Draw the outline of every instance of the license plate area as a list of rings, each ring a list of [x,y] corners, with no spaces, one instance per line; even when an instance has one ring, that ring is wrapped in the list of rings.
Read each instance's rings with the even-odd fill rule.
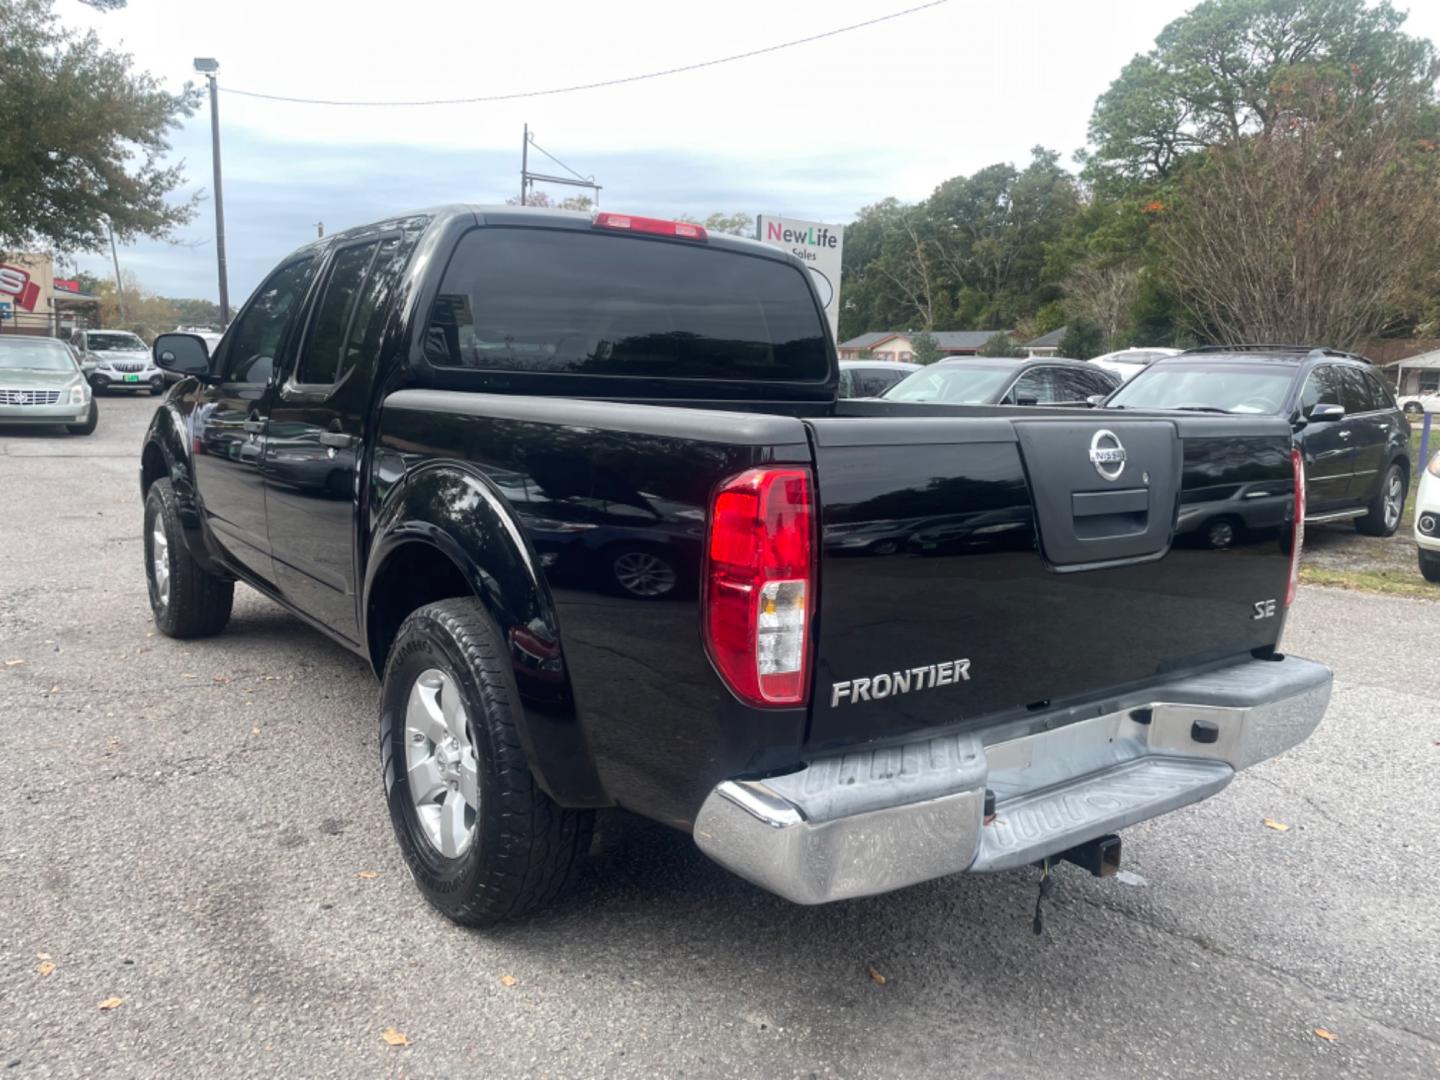
[[[123,381],[127,383],[137,383],[141,381],[139,374],[128,374],[124,376]]]

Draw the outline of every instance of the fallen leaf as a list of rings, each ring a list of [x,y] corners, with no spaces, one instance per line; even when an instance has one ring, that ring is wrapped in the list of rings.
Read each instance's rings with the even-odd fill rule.
[[[367,880],[371,880],[376,878],[379,876],[379,872],[371,870],[362,870],[357,873],[357,877]]]
[[[398,1031],[393,1027],[387,1027],[382,1033],[382,1038],[385,1043],[393,1047],[408,1046],[412,1042],[406,1035]]]
[[[116,1009],[124,1003],[122,998],[116,996],[112,996],[101,1001],[98,1006],[101,1011],[108,1011]]]
[[[25,663],[25,660],[21,659],[12,659],[5,661],[5,667],[11,667],[21,665]]]
[[[251,736],[258,736],[262,733],[258,727],[252,727]]]
[[[186,678],[194,678],[196,677],[194,673],[182,673],[181,677]]]
[[[58,684],[51,687],[48,694],[54,694],[58,692],[60,688],[59,688]]]
[[[1332,1043],[1338,1039],[1337,1035],[1322,1027],[1318,1027],[1314,1029],[1314,1034],[1321,1039]]]
[[[508,988],[515,986],[518,980],[514,976],[507,974],[501,976],[500,981],[502,985]]]
[[[879,985],[884,986],[887,981],[886,976],[882,975],[872,964],[867,968],[870,978]]]
[[[38,952],[35,957],[39,960],[44,961],[53,959],[52,955],[46,952]]]
[[[1267,817],[1263,819],[1263,826],[1279,832],[1284,832],[1290,830],[1290,825],[1278,821]]]
[[[50,959],[45,959],[38,964],[36,969],[39,975],[43,977],[48,976],[55,971],[56,966]]]

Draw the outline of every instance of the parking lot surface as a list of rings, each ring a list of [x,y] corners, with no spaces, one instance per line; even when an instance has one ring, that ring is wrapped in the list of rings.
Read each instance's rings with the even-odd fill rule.
[[[948,878],[882,897],[815,908],[794,907],[726,874],[675,832],[629,821],[621,842],[596,860],[580,890],[551,913],[489,933],[458,930],[423,905],[396,851],[382,797],[376,740],[377,685],[366,664],[244,588],[228,631],[215,639],[181,644],[154,633],[146,600],[136,460],[152,400],[106,398],[94,437],[0,429],[0,704],[8,748],[0,757],[0,1062],[7,1076],[676,1076],[1433,1077],[1440,1073],[1440,663],[1440,603],[1302,588],[1285,647],[1334,666],[1337,692],[1321,730],[1295,751],[1242,774],[1216,798],[1125,833],[1125,882],[1061,868],[1041,938],[1030,932],[1037,873]]]

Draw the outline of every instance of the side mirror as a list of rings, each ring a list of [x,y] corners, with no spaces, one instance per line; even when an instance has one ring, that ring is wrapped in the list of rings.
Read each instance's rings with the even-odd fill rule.
[[[1090,407],[1095,408],[1102,406],[1108,395],[1100,394],[1088,395],[1085,400]]]
[[[1345,418],[1345,410],[1342,405],[1330,403],[1321,403],[1312,407],[1306,419],[1311,423],[1335,422]]]
[[[204,377],[209,372],[209,357],[207,345],[203,339],[196,335],[184,333],[168,333],[157,336],[152,346],[152,353],[157,368],[184,376]]]
[[[1038,406],[1039,400],[1037,396],[1031,395],[1018,395],[1016,399],[1016,404],[1020,406]]]

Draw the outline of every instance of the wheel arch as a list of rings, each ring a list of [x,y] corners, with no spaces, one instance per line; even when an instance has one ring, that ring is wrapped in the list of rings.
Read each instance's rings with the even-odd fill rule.
[[[523,706],[517,725],[532,770],[544,790],[563,806],[609,806],[586,746],[561,645],[558,617],[536,556],[508,504],[479,471],[462,463],[436,462],[411,471],[389,495],[376,518],[364,581],[363,632],[373,669],[382,678],[391,646],[406,616],[425,604],[466,595],[478,599],[499,630]]]

